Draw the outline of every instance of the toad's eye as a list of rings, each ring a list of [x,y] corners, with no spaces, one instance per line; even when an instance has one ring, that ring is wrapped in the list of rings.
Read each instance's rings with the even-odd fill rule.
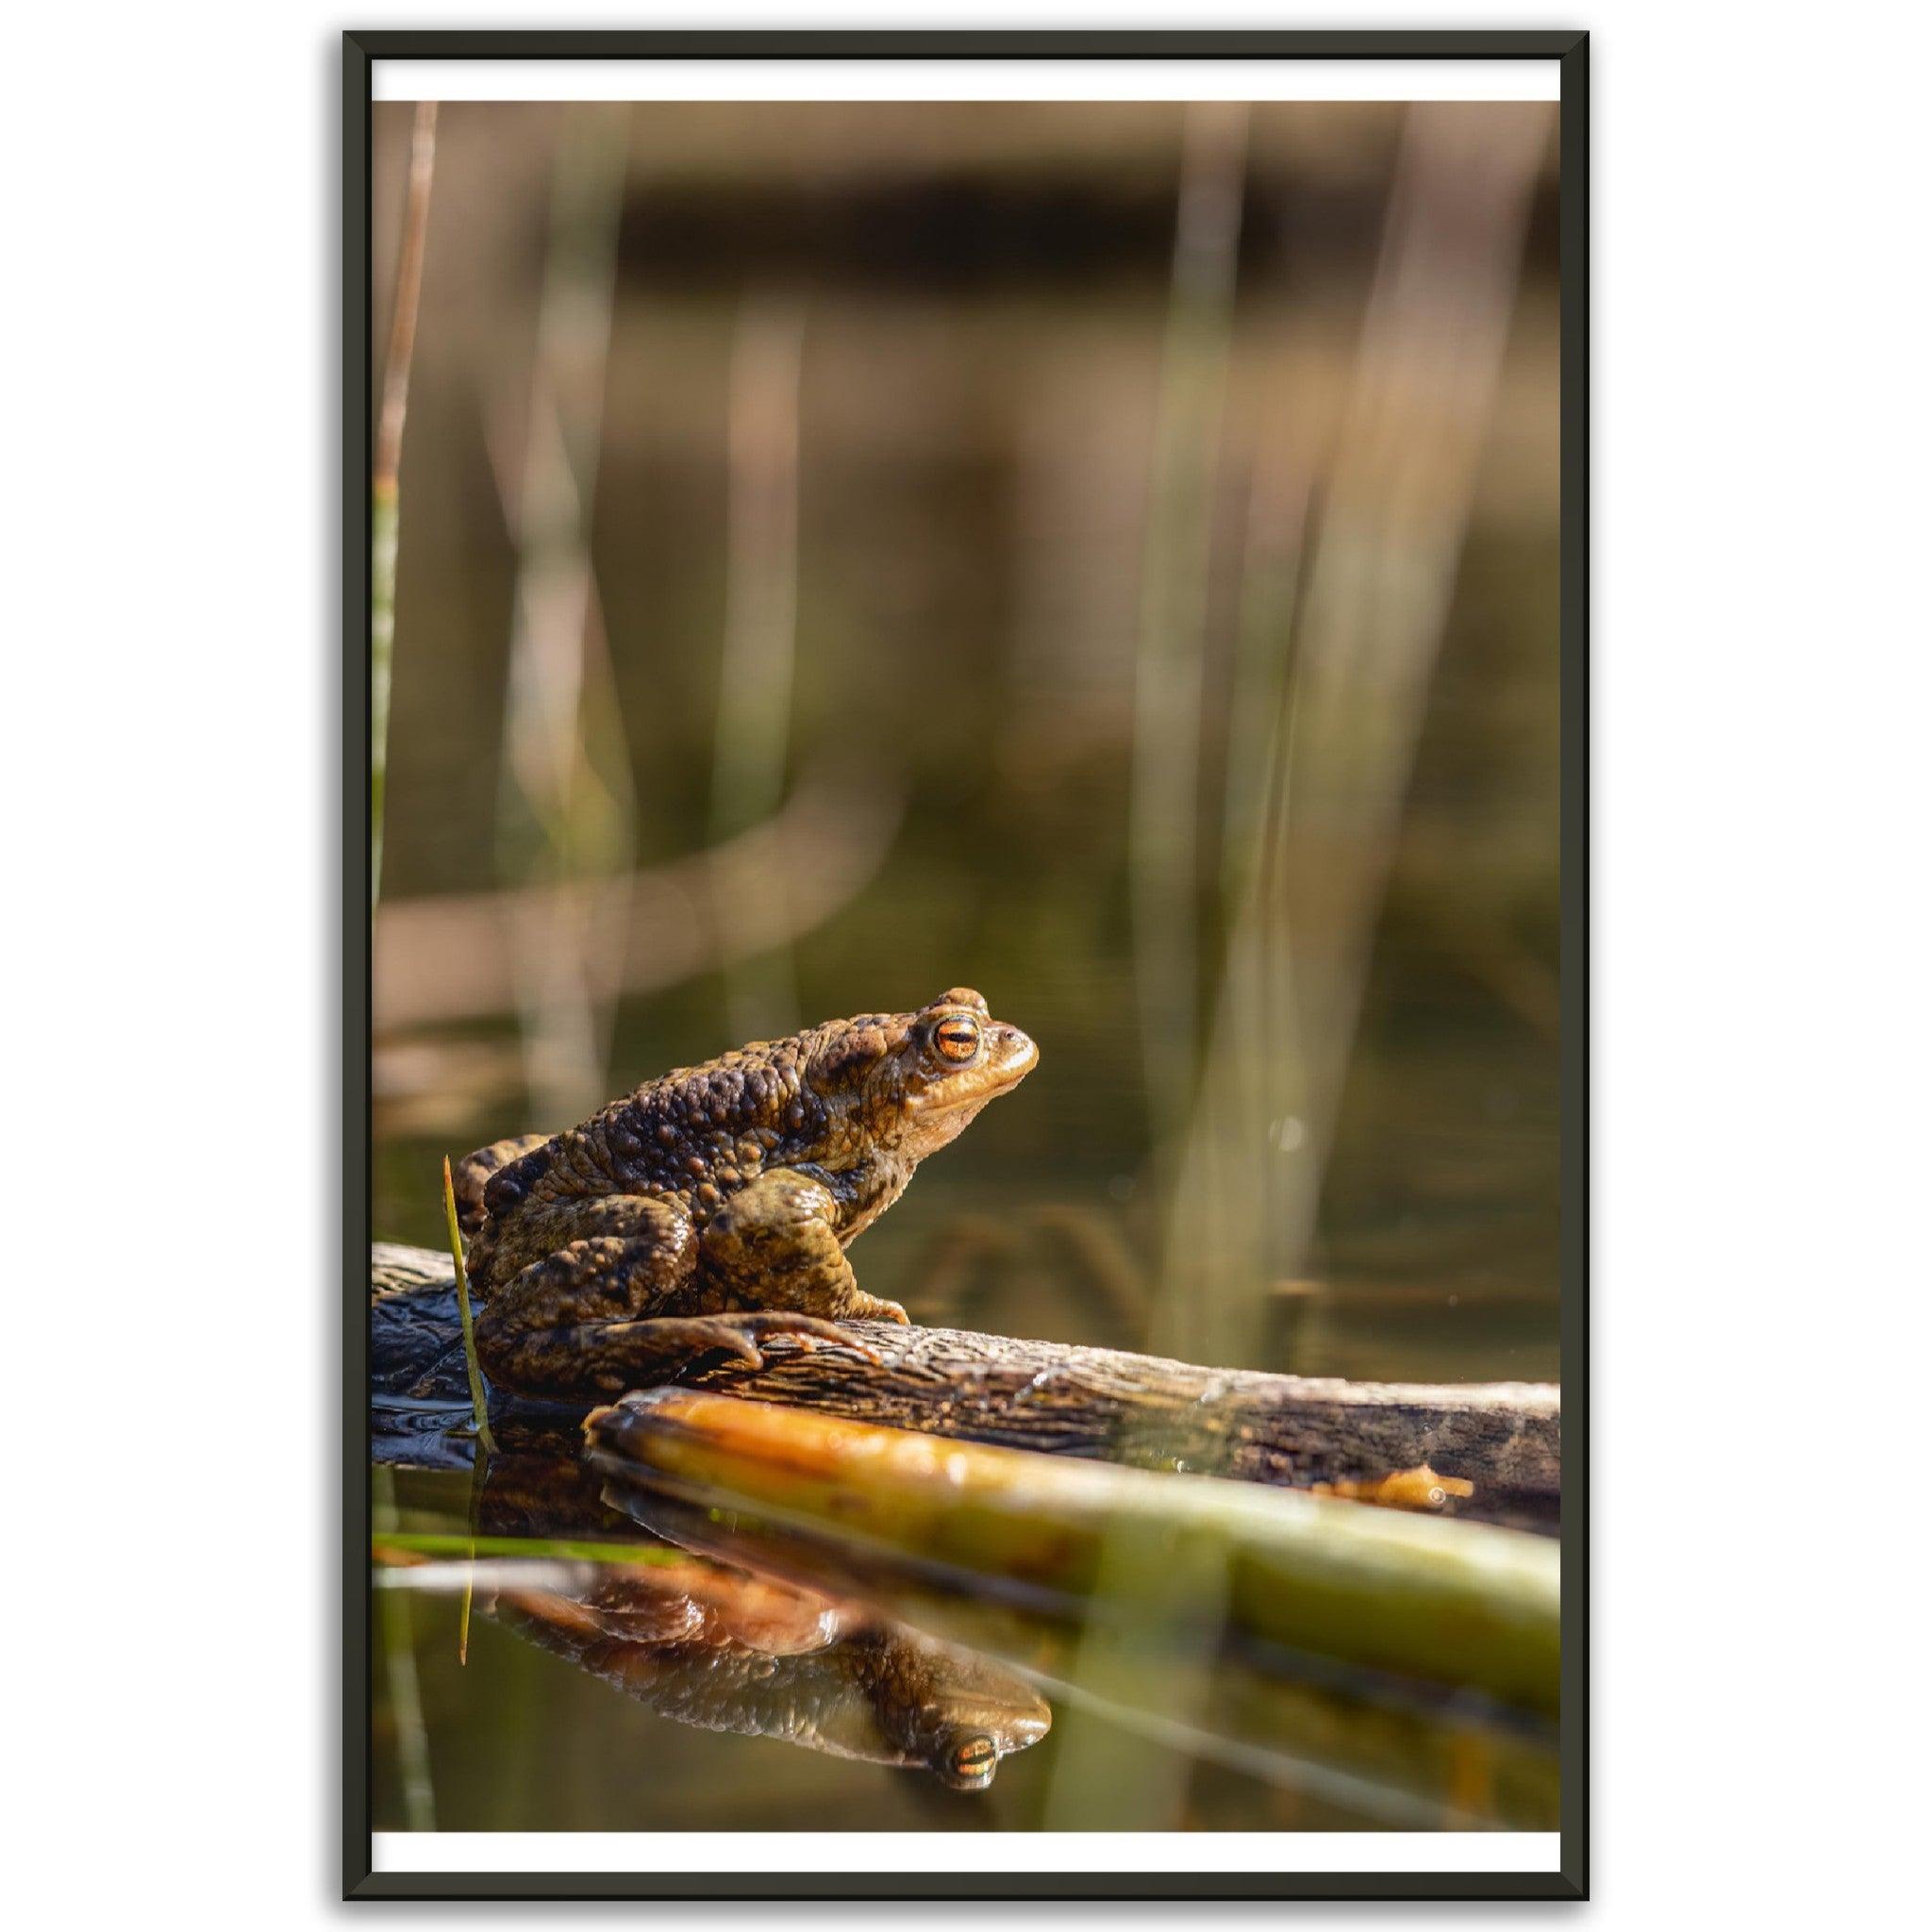
[[[948,1782],[959,1789],[973,1789],[990,1784],[999,1765],[999,1752],[992,1739],[982,1733],[954,1740],[944,1756],[943,1774]]]
[[[972,1059],[977,1051],[980,1039],[980,1028],[977,1021],[971,1015],[947,1016],[937,1027],[933,1037],[939,1051],[946,1059],[956,1062],[964,1062]]]

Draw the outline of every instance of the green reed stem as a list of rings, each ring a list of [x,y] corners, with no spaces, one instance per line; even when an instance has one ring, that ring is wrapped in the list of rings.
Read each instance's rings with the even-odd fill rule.
[[[478,1441],[486,1457],[498,1453],[489,1424],[483,1380],[476,1352],[472,1309],[468,1291],[462,1241],[458,1219],[450,1159],[445,1155],[443,1162],[443,1196],[451,1250],[454,1258],[456,1282],[467,1374]]]

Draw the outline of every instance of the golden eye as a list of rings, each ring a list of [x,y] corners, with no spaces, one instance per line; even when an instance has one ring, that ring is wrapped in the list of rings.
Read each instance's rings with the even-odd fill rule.
[[[935,1030],[934,1039],[940,1052],[948,1061],[962,1062],[972,1059],[979,1049],[980,1030],[977,1021],[969,1015],[954,1015],[943,1020]]]
[[[957,1741],[947,1756],[947,1769],[950,1780],[958,1786],[968,1787],[990,1783],[999,1762],[999,1754],[993,1740],[983,1733]]]

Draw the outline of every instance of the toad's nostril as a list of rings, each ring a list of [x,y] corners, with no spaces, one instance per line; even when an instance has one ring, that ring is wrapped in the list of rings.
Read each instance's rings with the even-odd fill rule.
[[[1015,1027],[1005,1026],[1000,1029],[999,1055],[1002,1065],[1016,1075],[1029,1071],[1038,1062],[1039,1051],[1035,1042],[1025,1034]]]

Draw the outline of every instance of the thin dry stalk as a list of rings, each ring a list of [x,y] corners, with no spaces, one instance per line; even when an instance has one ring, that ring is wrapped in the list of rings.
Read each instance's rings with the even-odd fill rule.
[[[383,850],[387,750],[391,689],[396,566],[399,539],[399,470],[417,324],[436,148],[437,103],[418,102],[414,118],[408,192],[399,255],[396,291],[375,448],[372,485],[372,715],[371,878],[372,905],[378,900]]]

